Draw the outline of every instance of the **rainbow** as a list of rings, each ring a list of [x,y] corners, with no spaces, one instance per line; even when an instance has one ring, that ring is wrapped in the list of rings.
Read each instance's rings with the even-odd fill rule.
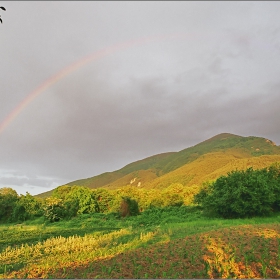
[[[187,35],[184,33],[175,33],[177,34],[154,36],[146,37],[121,43],[102,49],[84,57],[77,61],[64,68],[49,78],[36,88],[32,92],[28,94],[26,98],[16,106],[0,124],[0,134],[4,131],[19,114],[26,107],[40,94],[57,82],[76,70],[87,64],[91,62],[102,58],[106,56],[125,49],[135,46],[155,41],[159,41],[167,39],[172,39],[183,38]]]

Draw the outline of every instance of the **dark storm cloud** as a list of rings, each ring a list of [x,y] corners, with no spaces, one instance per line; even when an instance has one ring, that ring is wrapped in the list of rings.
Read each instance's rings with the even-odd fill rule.
[[[196,144],[219,133],[228,132],[245,136],[254,135],[268,138],[279,144],[279,89],[280,22],[278,14],[280,4],[276,2],[127,2],[2,2],[7,9],[4,23],[1,27],[1,85],[0,120],[4,119],[29,93],[57,72],[84,57],[106,47],[144,37],[181,33],[183,35],[142,43],[113,52],[78,69],[44,91],[22,111],[0,136],[0,170],[13,170],[0,178],[0,186],[9,185],[37,193],[70,181],[117,169],[130,162],[158,153],[183,149]]]

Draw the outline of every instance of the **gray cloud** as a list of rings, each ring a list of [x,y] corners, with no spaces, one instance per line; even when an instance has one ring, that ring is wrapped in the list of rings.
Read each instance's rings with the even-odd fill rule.
[[[153,40],[136,44],[95,60],[68,75],[44,91],[21,112],[0,135],[0,169],[13,171],[10,177],[0,177],[0,186],[6,184],[35,193],[74,180],[117,169],[130,162],[158,153],[183,149],[222,132],[228,132],[245,136],[254,135],[268,138],[279,144],[279,82],[280,22],[278,14],[279,2],[74,2],[5,2],[1,3],[7,10],[1,30],[1,84],[0,121],[4,119],[28,94],[57,72],[86,56],[106,47],[131,40],[150,36]],[[160,40],[155,36],[179,33],[183,36],[170,36]]]

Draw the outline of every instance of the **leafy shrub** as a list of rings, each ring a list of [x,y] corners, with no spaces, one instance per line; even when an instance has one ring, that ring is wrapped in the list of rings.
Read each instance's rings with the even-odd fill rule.
[[[47,220],[51,222],[55,222],[60,220],[67,215],[63,204],[62,199],[51,197],[46,199],[46,203],[44,207],[44,215]]]
[[[196,204],[202,204],[205,199],[207,196],[209,192],[209,188],[211,184],[212,183],[206,182],[208,183],[203,183],[201,188],[199,192],[194,196],[193,201]]]
[[[13,217],[13,210],[19,198],[17,192],[11,188],[1,188],[0,191],[0,220],[5,221],[12,221]]]
[[[179,206],[183,205],[184,201],[182,196],[180,194],[176,193],[166,193],[164,194],[165,202],[164,206]]]
[[[26,195],[20,195],[19,199],[16,202],[13,208],[12,219],[14,221],[24,221],[31,218],[40,216],[44,213],[43,212],[42,206],[39,200],[34,197],[27,192]]]
[[[268,168],[254,170],[250,168],[245,171],[233,171],[224,176],[219,177],[214,183],[210,184],[208,188],[202,188],[200,192],[194,197],[194,202],[203,206],[205,212],[216,214],[225,218],[238,218],[269,215],[280,209],[280,171],[279,166],[275,165]]]
[[[139,210],[138,204],[136,200],[132,199],[129,197],[123,197],[121,202],[120,209],[120,213],[121,217],[131,216],[135,216],[139,214],[140,213]]]
[[[63,199],[61,200],[65,200],[66,196],[69,194],[73,187],[68,185],[62,185],[64,186],[60,186],[54,189],[53,193],[52,191],[52,196],[58,198]]]
[[[76,216],[78,214],[86,214],[91,213],[98,212],[98,205],[96,201],[93,193],[89,188],[76,186],[78,187],[72,187],[71,191],[65,196],[65,207],[67,211],[67,216],[70,217]]]
[[[159,197],[155,197],[151,198],[150,204],[150,208],[156,208],[163,207],[165,202],[162,196],[157,196]]]
[[[108,190],[100,188],[92,191],[97,204],[98,212],[104,213],[108,213],[112,208],[113,206],[113,202],[114,198],[113,194],[108,191]]]
[[[184,187],[182,184],[174,183],[169,186],[169,187],[165,189],[161,192],[161,196],[164,201],[164,206],[180,206],[184,204],[184,200],[183,193],[185,188]]]

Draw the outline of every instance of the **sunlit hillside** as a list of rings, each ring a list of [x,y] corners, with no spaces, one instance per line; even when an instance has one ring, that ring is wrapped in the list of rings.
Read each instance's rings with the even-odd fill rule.
[[[133,186],[139,188],[158,188],[162,189],[167,187],[174,183],[179,183],[185,186],[199,185],[206,181],[216,180],[219,176],[237,169],[245,169],[249,167],[258,168],[266,167],[275,162],[280,162],[280,147],[276,145],[273,141],[263,138],[250,136],[251,137],[244,137],[227,133],[222,133],[191,147],[178,152],[165,153],[156,155],[131,163],[116,171],[112,172],[107,172],[90,178],[77,180],[66,184],[71,185],[85,186],[91,188],[99,188],[116,189],[125,186]],[[50,196],[52,191],[49,191],[38,196],[45,197]]]
[[[222,175],[225,175],[229,172],[233,170],[245,170],[250,167],[252,167],[255,169],[259,169],[267,167],[276,162],[280,162],[280,155],[266,155],[258,157],[242,158],[237,158],[231,153],[216,152],[214,153],[209,153],[186,165],[156,179],[152,181],[147,184],[147,188],[158,188],[162,189],[167,187],[173,183],[179,183],[185,186],[200,185],[204,182],[209,181],[215,180]]]
[[[107,172],[87,179],[83,179],[72,182],[67,185],[80,185],[87,186],[91,188],[95,188],[102,187],[106,185],[110,185],[112,183],[116,181],[120,181],[123,186],[125,180],[130,181],[133,176],[134,172],[138,172],[140,170],[151,170],[147,173],[151,173],[158,174],[161,172],[161,166],[160,162],[166,158],[170,158],[168,157],[174,153],[171,152],[169,153],[165,153],[156,155],[134,162],[127,165],[119,170],[112,172]],[[119,180],[124,177],[127,179]]]

